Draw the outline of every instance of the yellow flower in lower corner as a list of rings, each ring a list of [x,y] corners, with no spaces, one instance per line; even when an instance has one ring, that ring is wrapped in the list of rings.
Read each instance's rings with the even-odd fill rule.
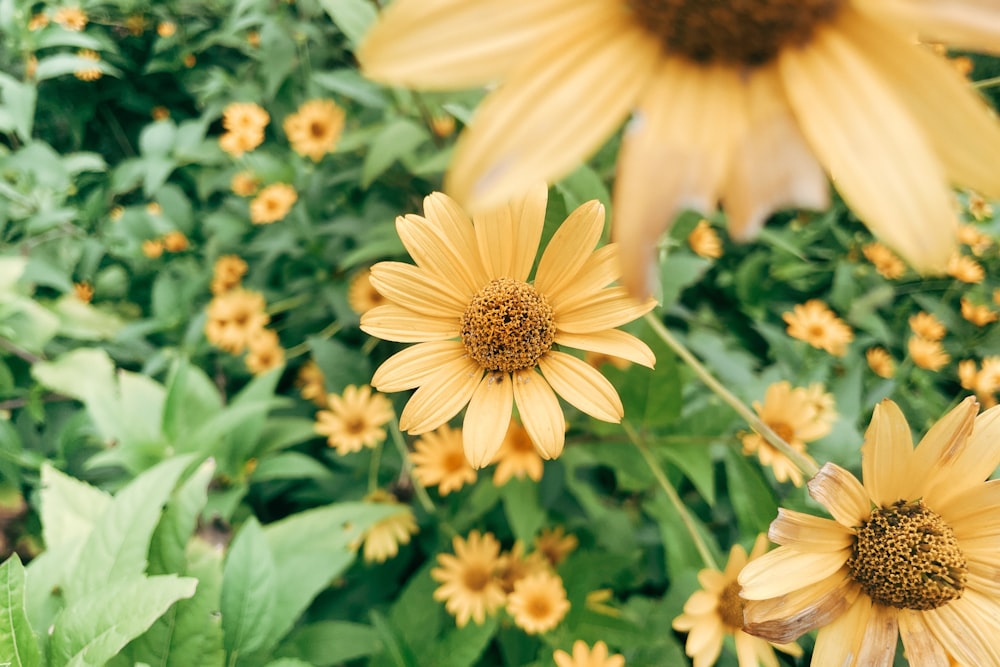
[[[248,353],[245,359],[245,363],[248,370],[255,375],[260,375],[279,367],[285,363],[285,354],[278,336],[273,330],[261,329],[251,336],[247,342]]]
[[[582,640],[575,640],[572,649],[572,655],[561,649],[554,652],[553,659],[558,667],[625,667],[624,655],[618,654],[609,655],[610,651],[605,641],[599,641],[591,648]]]
[[[512,418],[508,427],[502,443],[494,460],[497,465],[494,473],[493,482],[495,486],[502,486],[512,478],[522,479],[526,477],[536,482],[541,479],[544,468],[543,461],[529,435],[523,427]]]
[[[527,576],[517,581],[507,599],[507,611],[513,618],[515,624],[529,634],[538,634],[550,631],[558,625],[569,610],[570,606],[561,578],[555,573],[544,571]]]
[[[434,599],[445,603],[446,610],[454,616],[458,627],[463,627],[471,620],[478,624],[484,623],[487,616],[495,613],[506,602],[506,596],[496,576],[500,555],[500,545],[491,533],[481,534],[477,531],[471,531],[466,540],[456,535],[453,539],[454,554],[438,554],[437,559],[439,567],[431,569],[431,577],[441,584],[433,593]]]
[[[445,425],[432,432],[424,434],[416,443],[410,457],[414,465],[413,475],[425,487],[437,485],[439,494],[446,495],[476,481],[477,475],[465,456],[461,431]]]
[[[211,344],[233,354],[238,354],[244,351],[252,338],[271,320],[265,311],[266,301],[261,293],[240,289],[217,295],[210,302],[207,309],[208,318],[205,327],[206,337]]]
[[[787,333],[794,338],[805,341],[815,348],[822,349],[835,356],[845,356],[847,346],[854,338],[853,332],[847,324],[833,313],[825,303],[817,299],[812,299],[803,304],[793,306],[793,311],[784,313],[783,318],[787,325]]]
[[[288,184],[282,183],[274,183],[263,188],[250,203],[250,219],[253,224],[269,224],[283,219],[289,212],[297,200],[298,196],[295,188]]]
[[[936,371],[948,364],[950,360],[950,356],[943,348],[940,342],[925,339],[915,335],[908,340],[908,352],[915,365],[921,368]]]
[[[389,393],[418,387],[400,416],[400,426],[412,434],[426,433],[447,421],[468,405],[463,426],[465,453],[476,469],[490,463],[502,443],[515,403],[523,425],[544,458],[559,456],[565,438],[565,418],[556,394],[587,414],[604,421],[619,422],[624,412],[613,385],[595,369],[562,349],[571,348],[604,352],[652,367],[655,359],[648,345],[617,328],[654,308],[655,300],[634,301],[622,287],[608,287],[620,274],[616,245],[595,249],[604,229],[604,206],[593,200],[574,210],[555,233],[540,260],[532,283],[528,281],[542,233],[547,197],[545,185],[536,185],[522,198],[492,212],[471,219],[449,198],[437,192],[424,199],[425,217],[410,215],[397,219],[397,231],[417,266],[390,261],[373,265],[371,282],[390,302],[366,312],[360,327],[369,334],[389,340],[418,344],[391,357],[375,373],[372,384]]]
[[[734,639],[739,667],[756,667],[762,662],[767,665],[778,665],[772,646],[793,656],[800,656],[803,652],[797,644],[789,643],[773,645],[762,639],[746,634],[743,630],[743,609],[745,601],[740,597],[737,577],[746,564],[766,553],[768,545],[766,536],[759,534],[749,555],[739,543],[731,548],[728,562],[723,572],[708,568],[701,570],[697,576],[702,588],[694,592],[684,605],[683,613],[673,620],[672,626],[675,630],[689,633],[685,648],[688,656],[693,658],[694,667],[709,667],[715,664],[721,652],[725,635],[731,635]]]
[[[333,394],[328,395],[329,410],[317,411],[315,431],[319,434],[327,437],[329,446],[336,448],[338,454],[343,455],[359,451],[364,447],[374,447],[386,438],[385,424],[393,418],[393,409],[389,399],[378,393],[373,393],[371,387],[367,385],[360,386],[348,385],[341,395]]]
[[[308,157],[315,162],[319,162],[322,157],[333,150],[343,131],[345,116],[344,110],[331,100],[325,99],[316,99],[302,104],[296,112],[286,117],[283,127],[293,150],[300,155]]]
[[[1000,532],[997,528],[998,484],[987,480],[1000,462],[1000,407],[979,414],[979,405],[971,396],[937,422],[914,448],[906,420],[896,405],[886,399],[876,407],[862,447],[862,482],[836,464],[826,463],[808,485],[810,495],[827,509],[833,520],[781,508],[768,536],[781,547],[749,563],[739,575],[742,597],[748,600],[744,609],[745,631],[774,642],[788,642],[813,629],[819,628],[812,659],[814,665],[892,665],[899,636],[911,665],[944,665],[950,656],[966,665],[996,665],[1000,659],[996,639],[1000,634],[1000,593],[994,580],[1000,551]]]

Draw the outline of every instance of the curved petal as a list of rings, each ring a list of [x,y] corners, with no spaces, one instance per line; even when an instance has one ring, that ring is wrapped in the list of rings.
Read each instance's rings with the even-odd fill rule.
[[[574,301],[563,306],[564,309],[555,313],[556,328],[569,333],[588,333],[615,328],[638,318],[656,306],[655,299],[638,300],[632,297],[624,287],[616,286],[602,290],[579,305]]]
[[[435,429],[451,419],[468,403],[480,381],[483,371],[479,366],[464,356],[441,366],[438,373],[426,379],[424,384],[416,390],[402,411],[399,418],[400,428],[415,436]]]
[[[448,280],[425,271],[415,266],[398,262],[380,262],[371,267],[370,281],[373,286],[388,299],[405,308],[424,315],[442,318],[461,317],[468,305],[468,301]]]
[[[872,612],[873,602],[866,596],[862,595],[858,597],[846,612],[827,626],[823,627],[818,634],[812,658],[816,665],[839,665],[839,666],[867,664],[858,662],[858,657],[865,630]],[[882,665],[878,666],[873,663],[870,667],[889,667]],[[892,645],[895,647],[895,637]]]
[[[538,254],[538,248],[544,226],[548,189],[545,183],[539,182],[529,187],[522,196],[515,198],[508,203],[516,228],[516,250],[511,272],[514,278],[526,282]]]
[[[962,665],[993,665],[1000,664],[1000,646],[996,646],[995,638],[1000,634],[1000,628],[996,627],[996,621],[988,622],[989,617],[981,615],[973,602],[974,594],[967,590],[962,597],[938,608],[923,612],[922,616],[927,627],[948,653]]]
[[[892,667],[896,652],[898,629],[896,609],[879,604],[872,604],[871,613],[864,625],[864,632],[857,656],[857,664],[875,667]]]
[[[474,216],[476,241],[479,255],[489,279],[507,277],[526,282],[536,256],[544,222],[545,204],[547,200],[547,187],[541,183],[534,183],[524,196]]]
[[[451,198],[440,192],[433,192],[425,198],[423,203],[425,217],[442,229],[443,236],[458,249],[465,266],[472,275],[478,289],[490,281],[478,255],[476,237],[471,217]]]
[[[601,0],[589,4],[596,10],[573,26],[573,30],[560,32],[525,59],[481,105],[470,126],[459,140],[445,181],[446,189],[475,212],[502,204],[507,198],[538,181],[553,181],[566,174],[610,136],[633,105],[660,56],[661,45],[636,22],[621,3]]]
[[[801,589],[813,586],[823,581],[843,568],[849,554],[842,551],[828,552],[804,552],[794,548],[782,546],[765,554],[745,567],[739,575],[742,598],[760,600],[780,597]],[[775,572],[781,572],[780,578],[775,576]]]
[[[768,534],[770,540],[780,545],[793,547],[802,551],[837,551],[851,548],[853,544],[853,533],[838,522],[779,507],[777,518],[771,523]]]
[[[543,292],[553,309],[557,312],[564,309],[566,304],[582,303],[588,300],[603,288],[609,285],[621,276],[621,270],[618,244],[608,244],[591,253],[577,274],[574,281],[564,284],[562,289],[556,292]]]
[[[546,459],[553,459],[559,456],[564,446],[566,424],[562,409],[554,392],[546,380],[539,374],[532,370],[513,374],[513,394],[522,423],[539,454]]]
[[[947,667],[951,664],[941,645],[933,636],[927,627],[921,612],[905,609],[897,611],[898,628],[906,656],[912,664],[930,667]]]
[[[820,161],[833,178],[843,198],[872,231],[920,271],[943,272],[956,247],[957,222],[951,204],[951,194],[938,161],[925,136],[909,112],[856,47],[831,28],[819,28],[807,49],[784,49],[778,61],[788,97],[803,132]]]
[[[988,430],[991,439],[985,442],[981,439],[973,441],[972,436],[976,422],[979,405],[974,396],[969,396],[934,424],[917,446],[910,472],[913,478],[924,483],[922,492],[923,500],[932,507],[974,484],[984,481],[996,466],[998,449],[993,438],[1000,435],[1000,423]],[[968,446],[974,442],[978,445],[974,450]]]
[[[789,642],[814,628],[826,626],[844,613],[859,595],[860,586],[851,579],[845,568],[816,584],[777,598],[747,601],[744,612],[745,631],[772,642],[781,643]]]
[[[916,32],[927,42],[942,42],[954,47],[991,53],[1000,54],[1000,15],[993,0],[855,0],[855,4],[864,11],[879,18],[880,22],[906,26]]]
[[[418,387],[435,374],[446,364],[464,357],[468,354],[460,341],[435,341],[415,345],[397,353],[385,361],[374,373],[371,383],[379,391],[387,393],[401,391]]]
[[[995,532],[1000,535],[1000,514],[995,509],[1000,506],[1000,479],[994,479],[981,484],[975,484],[943,500],[935,499],[934,504],[930,506],[935,512],[946,518],[948,523],[956,533],[958,539]]]
[[[655,356],[651,349],[642,341],[629,333],[615,329],[585,334],[576,334],[558,331],[554,339],[555,343],[573,348],[600,353],[624,359],[640,364],[649,368],[653,368],[655,363]]]
[[[511,378],[507,373],[487,373],[479,384],[471,398],[463,423],[463,443],[466,457],[473,468],[479,469],[491,462],[502,443],[511,419],[513,403],[513,394]]]
[[[869,497],[880,507],[886,507],[901,499],[910,500],[913,481],[909,463],[913,457],[913,446],[909,427],[902,413],[894,402],[884,399],[875,409],[862,446],[862,480]]]
[[[850,472],[832,463],[826,463],[807,485],[810,495],[827,509],[838,523],[848,528],[859,525],[861,520],[869,517],[871,513],[871,503],[863,486]]]
[[[654,282],[654,253],[659,238],[682,209],[689,208],[707,213],[715,207],[735,142],[743,133],[746,121],[744,85],[734,67],[697,66],[679,58],[671,58],[658,68],[624,134],[614,186],[614,215],[611,236],[621,245],[623,282],[634,295],[648,295]]]
[[[404,246],[417,265],[422,269],[433,274],[442,281],[452,284],[467,301],[483,286],[477,278],[460,244],[454,244],[441,226],[422,217],[413,214],[396,218],[396,230]]]
[[[619,423],[624,413],[624,409],[616,390],[606,378],[586,363],[568,354],[556,351],[550,351],[539,360],[538,365],[544,376],[554,390],[568,402],[585,413],[603,421]]]
[[[405,343],[452,339],[460,335],[460,321],[457,317],[445,318],[426,316],[394,304],[385,304],[367,311],[361,318],[360,328],[368,334],[390,341]]]
[[[575,209],[559,227],[549,242],[539,262],[534,283],[537,289],[547,295],[556,295],[576,278],[577,274],[589,258],[601,237],[604,228],[605,214],[604,206],[596,199],[584,203]]]

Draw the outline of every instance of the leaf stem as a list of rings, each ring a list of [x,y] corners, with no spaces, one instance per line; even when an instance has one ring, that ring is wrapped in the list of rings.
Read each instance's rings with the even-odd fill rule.
[[[401,456],[403,466],[409,476],[414,489],[415,495],[422,506],[429,514],[434,514],[436,511],[434,504],[425,488],[413,474],[413,465],[409,455],[408,449],[399,427],[397,418],[394,414],[389,429],[393,441]]]

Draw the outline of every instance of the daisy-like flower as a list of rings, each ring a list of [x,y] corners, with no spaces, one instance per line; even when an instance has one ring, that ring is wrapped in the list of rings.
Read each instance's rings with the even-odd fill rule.
[[[274,183],[263,188],[250,203],[250,219],[253,224],[269,224],[283,219],[289,212],[297,200],[298,196],[294,187],[284,183]]]
[[[141,247],[142,252],[147,258],[156,259],[162,256],[164,249],[164,245],[161,239],[147,239],[142,242]]]
[[[170,111],[167,107],[163,106],[157,106],[152,108],[150,113],[151,117],[154,121],[159,121],[167,119],[170,117]]]
[[[958,364],[958,376],[962,387],[969,390],[976,390],[977,386],[977,377],[978,371],[977,362],[973,359],[961,360]]]
[[[94,294],[93,286],[88,282],[79,282],[73,284],[73,292],[77,299],[86,303],[91,302]]]
[[[715,259],[722,256],[722,247],[721,240],[718,235],[712,227],[706,220],[701,219],[687,237],[687,242],[693,252],[704,258]]]
[[[393,418],[393,408],[387,397],[373,392],[369,385],[360,386],[348,385],[341,395],[332,394],[328,395],[329,410],[320,410],[316,416],[315,432],[328,438],[328,445],[335,448],[340,456],[359,451],[364,447],[374,447],[386,439],[386,431],[384,425]]]
[[[189,240],[184,233],[178,230],[173,230],[164,235],[163,240],[164,247],[167,252],[180,252],[188,248],[189,244]]]
[[[998,52],[1000,36],[996,7],[981,0],[868,1],[864,0],[765,0],[706,2],[702,0],[438,0],[430,10],[424,0],[403,0],[391,3],[357,51],[365,74],[382,82],[421,88],[452,89],[500,81],[459,141],[444,188],[474,212],[499,203],[538,180],[555,181],[597,150],[632,111],[622,142],[615,184],[615,238],[621,242],[627,284],[636,291],[650,286],[657,237],[684,207],[707,213],[721,198],[735,239],[752,237],[773,210],[789,205],[825,209],[830,199],[824,171],[832,176],[843,199],[878,236],[919,270],[942,271],[955,244],[950,182],[964,184],[989,195],[1000,192],[1000,177],[991,158],[1000,153],[1000,130],[984,102],[946,61],[916,43],[913,34],[960,48]]]
[[[554,568],[560,565],[577,547],[579,543],[577,537],[571,534],[566,534],[563,526],[559,525],[554,528],[544,528],[534,539],[535,550],[544,556]]]
[[[162,21],[157,24],[156,31],[158,36],[165,39],[174,36],[177,31],[177,24],[172,21]]]
[[[526,430],[512,418],[495,459],[497,466],[494,472],[493,482],[495,486],[502,486],[512,478],[522,479],[526,477],[536,482],[541,479],[543,472],[543,460],[539,455],[536,448]]]
[[[725,635],[733,636],[739,667],[756,667],[761,663],[768,665],[778,665],[773,646],[793,656],[800,656],[803,650],[795,643],[786,643],[773,645],[762,639],[746,634],[743,630],[743,609],[745,602],[740,596],[740,588],[737,578],[740,572],[747,564],[767,552],[768,544],[766,535],[758,535],[749,556],[743,547],[737,543],[731,549],[724,572],[709,568],[700,570],[697,577],[702,588],[694,592],[684,605],[683,613],[674,619],[672,625],[674,630],[689,633],[685,648],[687,655],[693,659],[694,667],[710,667],[716,663],[721,652]]]
[[[977,416],[979,405],[971,396],[935,424],[914,449],[906,420],[896,405],[886,399],[876,407],[862,447],[862,483],[838,465],[827,463],[808,484],[809,494],[828,510],[833,520],[781,508],[768,537],[782,546],[748,564],[739,575],[742,597],[748,600],[744,610],[745,631],[774,642],[788,642],[815,628],[819,628],[812,665],[892,665],[899,636],[911,665],[948,665],[949,656],[966,665],[1000,664],[1000,593],[996,581],[1000,540],[996,518],[999,484],[985,481],[1000,463],[1000,412],[996,407]]]
[[[240,289],[217,295],[210,301],[207,311],[208,316],[205,328],[206,339],[213,345],[233,354],[239,354],[244,351],[252,338],[260,332],[269,321],[269,315],[265,312],[266,302],[262,294],[252,291]]]
[[[382,563],[398,554],[400,545],[409,544],[412,536],[419,531],[412,509],[407,505],[400,504],[392,494],[381,490],[377,490],[365,499],[370,502],[396,505],[400,511],[373,524],[365,533],[363,537],[363,557],[366,562],[373,563]]]
[[[549,565],[544,556],[536,551],[526,555],[524,553],[523,542],[517,541],[510,551],[501,554],[495,575],[499,581],[504,592],[508,594],[512,592],[517,582],[526,577],[541,572],[549,571]]]
[[[446,495],[476,481],[477,475],[465,456],[461,431],[444,425],[434,431],[427,433],[417,440],[410,458],[414,465],[413,473],[419,483],[426,487],[437,485],[439,494]]]
[[[570,606],[561,578],[557,574],[547,571],[542,571],[522,578],[515,583],[513,591],[508,595],[506,609],[513,618],[515,624],[529,634],[540,634],[553,629],[558,625],[569,610]]]
[[[349,306],[357,315],[362,315],[373,308],[389,303],[385,297],[375,289],[370,280],[370,269],[364,268],[355,273],[349,282],[347,297]]]
[[[793,387],[788,381],[782,381],[770,385],[766,391],[764,403],[754,401],[753,406],[761,420],[796,451],[806,456],[806,444],[826,436],[830,431],[837,414],[832,409],[822,412],[807,388]],[[761,465],[771,467],[777,481],[784,482],[789,480],[796,486],[802,486],[802,472],[785,456],[768,443],[760,434],[753,432],[741,436],[744,455],[757,454]]]
[[[211,292],[217,296],[226,293],[239,285],[248,268],[247,263],[237,255],[223,255],[216,260],[213,270],[213,278],[211,284]]]
[[[236,157],[253,150],[264,142],[264,130],[270,121],[270,116],[263,108],[254,103],[231,103],[223,109],[222,124],[226,131],[219,139],[220,148],[227,153]]]
[[[98,67],[84,67],[74,71],[74,77],[82,81],[91,82],[98,80],[103,76],[103,71]],[[81,49],[77,51],[77,56],[81,58],[96,64],[101,61],[100,55],[95,51],[91,49]]]
[[[960,243],[968,246],[974,255],[980,256],[993,245],[993,239],[974,225],[970,224],[961,224],[958,229],[958,233],[957,237]]]
[[[88,17],[85,11],[77,6],[65,6],[57,9],[52,16],[52,20],[59,25],[68,30],[79,32],[85,28],[88,22]]]
[[[572,649],[572,655],[561,649],[554,651],[553,659],[558,667],[625,667],[625,657],[619,653],[611,655],[607,644],[603,641],[599,641],[591,648],[582,640],[575,640]]]
[[[260,375],[285,364],[285,355],[278,336],[274,331],[266,329],[260,329],[250,337],[247,343],[248,354],[245,359],[246,368],[254,375]]]
[[[879,376],[888,379],[894,376],[895,370],[895,363],[888,351],[881,347],[871,347],[866,352],[866,359],[869,366],[874,373]]]
[[[27,26],[28,30],[32,32],[40,30],[47,26],[49,24],[50,20],[47,14],[43,12],[37,12],[31,16]]]
[[[308,157],[315,162],[319,162],[325,155],[333,150],[343,131],[345,116],[344,110],[330,99],[316,99],[302,104],[296,112],[286,117],[283,127],[293,150],[300,155]]]
[[[968,203],[967,207],[970,214],[976,221],[981,221],[993,217],[994,213],[993,206],[980,195],[975,193],[971,193],[968,199]]]
[[[295,385],[299,388],[300,394],[303,399],[311,401],[321,406],[327,405],[327,393],[325,385],[325,379],[321,369],[315,361],[311,359],[304,364],[300,368],[295,381]]]
[[[576,208],[555,233],[540,260],[532,283],[528,281],[542,231],[547,195],[545,185],[535,185],[524,198],[472,220],[448,197],[437,192],[424,199],[425,217],[414,215],[397,218],[397,232],[418,266],[390,261],[372,266],[371,282],[391,303],[370,310],[360,319],[363,331],[392,341],[420,343],[388,359],[375,373],[372,383],[386,393],[418,387],[400,416],[400,426],[414,435],[430,431],[453,417],[468,403],[463,428],[465,453],[476,469],[489,463],[501,445],[515,403],[522,423],[544,459],[558,456],[564,445],[565,419],[556,394],[590,416],[615,423],[624,415],[621,401],[611,383],[588,364],[554,346],[605,352],[651,367],[655,360],[650,348],[630,334],[615,329],[654,308],[655,300],[634,301],[622,287],[606,287],[619,276],[617,249],[613,244],[594,251],[604,228],[604,207],[595,200]]]
[[[849,325],[834,314],[822,300],[812,299],[803,304],[795,305],[792,312],[785,312],[782,316],[787,325],[787,333],[793,337],[806,342],[815,348],[822,349],[835,356],[845,356],[846,347],[854,338],[853,332]]]
[[[484,623],[487,615],[493,615],[506,601],[506,596],[495,575],[499,563],[500,545],[491,533],[481,534],[477,531],[472,531],[465,540],[458,536],[453,537],[453,547],[455,554],[438,554],[437,559],[439,566],[431,570],[431,578],[442,584],[433,593],[434,599],[444,602],[446,610],[454,616],[458,627],[463,627],[471,620],[478,624]]]
[[[982,304],[978,304],[963,296],[960,300],[960,308],[962,317],[976,326],[981,327],[996,321],[1000,318],[1000,314],[992,310],[988,305]]]
[[[947,266],[947,274],[961,282],[972,284],[977,284],[982,282],[985,277],[985,270],[981,264],[971,257],[955,253],[950,259]]]
[[[944,324],[933,314],[921,311],[915,314],[908,319],[909,326],[915,335],[929,341],[938,341],[944,338],[946,331]]]
[[[943,348],[940,342],[926,339],[915,335],[908,340],[908,353],[916,366],[933,371],[939,370],[950,361],[950,356]]]
[[[902,260],[886,246],[878,242],[874,242],[866,244],[862,247],[862,251],[865,257],[875,268],[878,273],[888,280],[893,280],[903,275],[906,269],[906,267]]]
[[[230,182],[230,188],[232,192],[238,196],[245,197],[251,196],[257,192],[260,186],[260,180],[251,171],[241,171],[234,174]]]
[[[229,132],[225,132],[219,138],[219,145],[221,150],[234,157],[240,157],[245,153],[252,151],[262,143],[264,138],[262,132],[260,135],[247,133]]]
[[[996,356],[988,356],[983,358],[980,370],[976,374],[974,387],[973,387],[982,402],[986,397],[992,398],[992,396],[1000,387],[1000,357]]]

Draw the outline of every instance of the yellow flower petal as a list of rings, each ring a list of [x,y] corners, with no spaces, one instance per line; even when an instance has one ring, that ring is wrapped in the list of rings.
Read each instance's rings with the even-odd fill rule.
[[[780,545],[794,546],[797,550],[808,551],[836,551],[852,548],[854,540],[853,532],[835,521],[778,507],[778,517],[771,523],[768,533],[769,539]]]
[[[649,299],[642,301],[632,298],[624,287],[611,287],[603,290],[577,307],[575,300],[563,306],[564,310],[555,313],[556,325],[558,329],[570,333],[586,333],[618,327],[639,317],[652,309],[656,304],[655,300]]]
[[[561,290],[547,295],[550,304],[556,312],[566,309],[566,304],[579,303],[584,303],[599,292],[603,288],[609,285],[621,276],[621,268],[618,244],[609,244],[590,254],[576,275],[572,282],[564,283]]]
[[[398,262],[381,262],[371,267],[371,283],[379,292],[392,301],[419,314],[435,317],[461,317],[469,300],[462,298],[461,292],[444,279],[422,270],[415,266]]]
[[[542,458],[551,459],[558,457],[564,447],[565,433],[565,418],[556,396],[548,382],[535,371],[527,371],[513,375],[513,393],[523,425]]]
[[[913,480],[910,462],[913,457],[913,447],[910,430],[905,418],[895,403],[886,399],[875,407],[871,422],[866,432],[862,452],[863,483],[869,497],[877,505],[885,507],[901,499],[911,499],[910,490]]]
[[[882,23],[905,26],[929,41],[949,43],[953,47],[1000,54],[1000,15],[996,12],[997,7],[993,0],[854,0],[855,4],[864,11],[880,17]]]
[[[421,315],[395,304],[386,304],[367,311],[361,318],[361,329],[370,335],[390,341],[408,343],[451,339],[460,335],[460,322],[458,318],[445,319]]]
[[[423,199],[425,217],[440,226],[442,233],[458,250],[462,259],[459,271],[471,273],[474,284],[480,287],[490,281],[478,255],[476,237],[471,217],[451,198],[441,192],[435,192]]]
[[[744,611],[746,631],[775,643],[789,642],[812,629],[826,625],[842,615],[859,595],[860,587],[849,577],[846,567],[816,584],[777,598],[748,601]],[[748,564],[747,569],[756,570],[755,561]],[[767,576],[774,577],[774,571],[768,571]],[[745,587],[740,593],[747,598]]]
[[[469,402],[463,425],[463,443],[466,457],[473,468],[480,469],[492,461],[500,447],[510,422],[513,404],[513,394],[511,378],[508,374],[487,373],[479,383]]]
[[[419,267],[433,274],[439,279],[452,283],[464,297],[468,298],[475,294],[482,286],[465,260],[464,249],[454,243],[443,230],[441,225],[413,214],[396,219],[396,230],[404,246]]]
[[[427,379],[423,385],[415,391],[401,413],[399,418],[400,428],[414,435],[425,433],[440,426],[456,415],[472,396],[482,376],[482,369],[468,358],[464,357],[441,366],[438,373]]]
[[[655,356],[651,349],[642,341],[627,332],[614,329],[585,334],[577,334],[558,331],[554,339],[555,343],[577,349],[604,354],[624,359],[640,364],[649,368],[653,368],[655,363]]]
[[[934,424],[921,440],[915,451],[910,471],[911,476],[923,482],[923,499],[932,506],[966,489],[969,485],[984,481],[1000,462],[1000,449],[996,445],[995,437],[1000,436],[1000,422],[995,422],[995,417],[1000,416],[998,411],[982,413],[987,419],[978,423],[992,426],[986,429],[987,439],[978,438],[974,441],[971,437],[976,424],[979,405],[975,397],[969,396]]]
[[[870,616],[864,621],[864,632],[857,656],[857,665],[892,665],[896,651],[898,629],[896,609],[878,604],[872,604]],[[862,597],[856,604],[864,604]]]
[[[590,257],[603,232],[605,216],[604,206],[596,199],[583,204],[574,210],[552,237],[539,262],[534,283],[537,289],[548,295],[556,296],[566,285],[572,283],[579,271]]]
[[[394,392],[406,390],[419,386],[438,373],[445,364],[461,359],[467,355],[464,345],[457,341],[436,341],[418,344],[397,353],[385,361],[375,372],[372,378],[372,385],[381,392]]]
[[[489,279],[507,277],[526,282],[535,258],[544,222],[544,213],[547,196],[547,190],[543,183],[531,185],[526,196],[475,216],[475,232],[479,254]]]
[[[839,524],[849,528],[858,525],[860,520],[869,516],[871,509],[871,502],[864,487],[850,472],[832,463],[826,463],[807,485],[810,495],[824,506]]]
[[[865,628],[871,614],[872,602],[867,596],[863,595],[858,597],[846,612],[828,625],[824,626],[818,635],[813,654],[816,665],[851,665],[860,664],[857,659]],[[880,664],[880,667],[888,667],[891,662],[886,664]],[[874,667],[876,663],[867,663]]]
[[[759,599],[774,598],[789,594],[796,590],[813,586],[831,576],[842,568],[850,554],[843,551],[823,552],[805,552],[789,547],[781,547],[763,555],[745,568],[738,579],[742,587],[741,595],[748,599]],[[781,577],[775,577],[774,572],[781,572]]]
[[[920,612],[905,609],[898,612],[898,626],[905,653],[912,664],[925,665],[929,667],[949,667],[950,662],[940,643],[935,641]]]
[[[624,409],[616,390],[606,378],[586,363],[565,353],[555,351],[551,351],[539,360],[538,365],[546,379],[554,390],[568,402],[587,414],[604,421],[618,423],[624,414]]]

